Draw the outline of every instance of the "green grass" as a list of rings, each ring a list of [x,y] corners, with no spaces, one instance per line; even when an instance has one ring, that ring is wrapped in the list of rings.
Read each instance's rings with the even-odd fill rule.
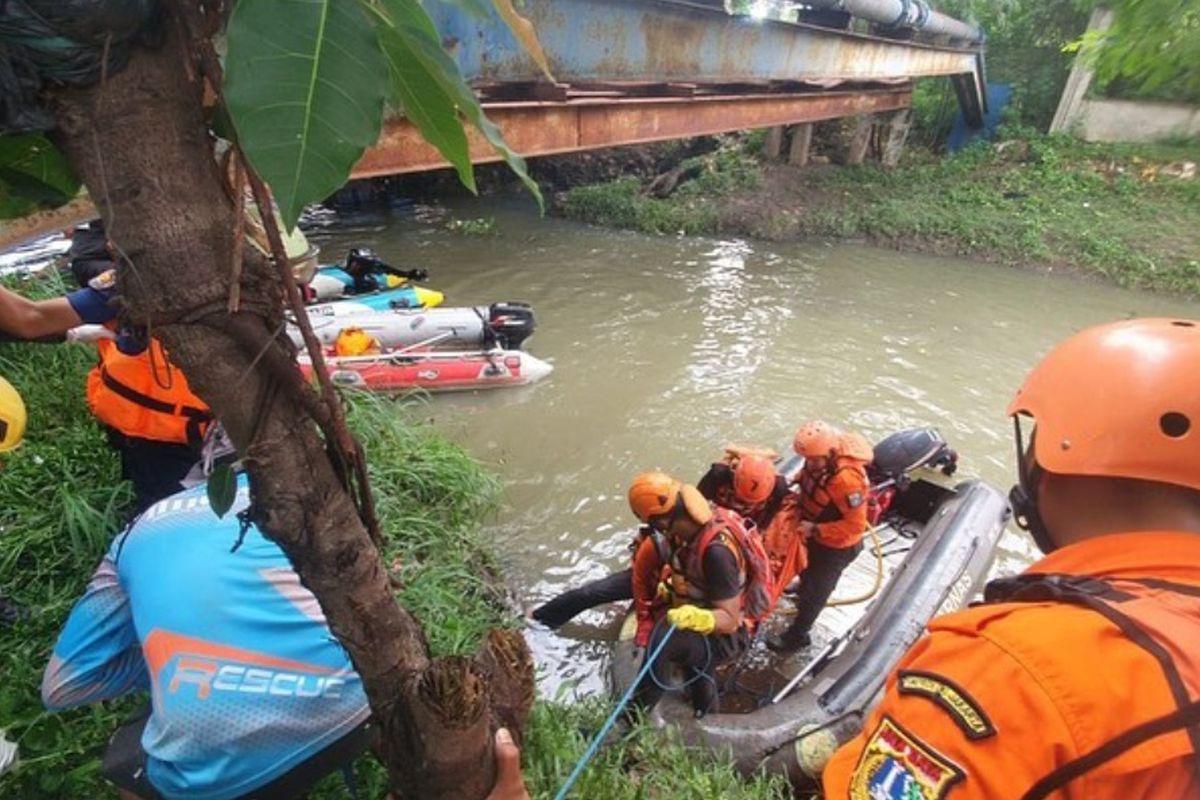
[[[566,216],[582,221],[630,228],[648,233],[669,234],[701,234],[715,231],[719,224],[719,213],[712,201],[738,191],[751,190],[759,184],[758,162],[749,153],[755,149],[761,149],[761,137],[751,137],[743,146],[726,147],[714,153],[683,160],[681,166],[698,166],[702,170],[697,177],[682,184],[669,198],[659,199],[645,194],[637,178],[625,178],[609,183],[575,188],[567,193],[563,209]]]
[[[641,800],[655,798],[675,800],[784,800],[793,796],[781,777],[766,778],[761,775],[747,782],[729,764],[715,763],[699,751],[686,747],[671,734],[637,728],[611,747],[602,747],[576,784],[570,797],[588,800]],[[607,703],[591,702],[577,705],[542,703],[535,710],[528,742],[528,753],[524,760],[524,770],[531,793],[536,798],[553,797],[612,707]]]
[[[666,201],[647,198],[635,180],[577,188],[568,193],[561,212],[579,220],[652,232],[733,233],[771,239],[818,238],[859,238],[895,248],[944,252],[1024,266],[1062,268],[1099,275],[1118,284],[1200,297],[1200,177],[1182,181],[1157,172],[1164,164],[1200,160],[1200,141],[1180,141],[1149,145],[1087,144],[1070,138],[1015,131],[1006,146],[979,144],[949,158],[913,148],[899,168],[814,166],[807,169],[747,167],[745,162],[716,161],[713,171],[685,185]]]
[[[0,725],[20,747],[21,767],[0,777],[0,797],[27,800],[116,797],[99,776],[99,759],[108,736],[145,698],[133,697],[60,713],[45,712],[40,705],[40,677],[61,626],[130,506],[132,491],[119,478],[119,463],[84,404],[83,385],[95,353],[88,346],[0,343],[0,372],[20,390],[30,412],[25,444],[0,458],[0,590],[31,613],[12,627],[0,627]],[[381,521],[389,537],[387,560],[400,559],[401,599],[423,622],[434,654],[472,653],[485,630],[514,622],[480,524],[501,499],[499,479],[428,425],[417,422],[418,408],[370,396],[352,395],[350,419],[366,447]],[[640,731],[597,758],[574,796],[590,798],[784,798],[779,782],[740,783],[728,766],[712,763],[653,732]],[[524,761],[536,797],[551,797],[585,747],[584,734],[598,729],[606,707],[600,702],[579,707],[541,702],[536,709]],[[386,787],[383,769],[368,757],[359,763],[360,797],[381,798]],[[311,796],[320,800],[348,797],[339,776],[329,776]],[[22,293],[45,295],[62,289],[54,278],[17,286]]]

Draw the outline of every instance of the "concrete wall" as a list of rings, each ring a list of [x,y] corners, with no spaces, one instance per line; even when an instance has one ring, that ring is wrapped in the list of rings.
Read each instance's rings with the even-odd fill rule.
[[[1182,136],[1200,136],[1200,106],[1145,101],[1099,100],[1086,99],[1082,101],[1068,127],[1087,141],[1112,141],[1147,142]]]
[[[1073,133],[1088,141],[1114,141],[1147,142],[1182,136],[1200,136],[1200,107],[1165,102],[1088,99],[1087,94],[1094,73],[1080,60],[1076,58],[1049,131]],[[1110,10],[1096,8],[1089,19],[1088,31],[1103,31],[1110,26],[1114,15]]]

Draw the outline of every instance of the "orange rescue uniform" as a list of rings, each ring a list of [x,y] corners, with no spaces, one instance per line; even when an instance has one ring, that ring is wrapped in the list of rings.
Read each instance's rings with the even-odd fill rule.
[[[834,472],[811,475],[802,471],[798,479],[799,493],[788,496],[763,535],[764,543],[773,570],[775,600],[796,576],[802,574],[808,565],[807,543],[798,523],[811,522],[816,525],[815,541],[829,548],[842,549],[853,547],[860,543],[867,528],[869,481],[863,461],[840,457]]]
[[[166,443],[199,446],[205,426],[211,418],[210,410],[190,389],[184,373],[169,362],[161,345],[157,340],[151,339],[150,345],[137,356],[123,354],[112,340],[100,340],[97,344],[100,362],[88,375],[86,392],[88,404],[92,412],[101,422],[126,436]]]
[[[820,473],[814,476],[802,471],[799,480],[801,518],[816,524],[815,541],[830,548],[843,549],[855,546],[862,540],[867,527],[867,504],[869,485],[864,463],[859,460],[839,457],[832,473]]]
[[[665,606],[665,600],[659,600],[659,585],[663,578],[664,569],[670,560],[670,549],[663,534],[652,532],[641,532],[633,545],[633,551],[631,576],[633,601],[638,625],[634,644],[645,646],[661,611]]]
[[[1141,532],[1103,536],[1064,547],[1031,566],[1021,577],[993,583],[1013,600],[987,603],[935,619],[888,679],[885,696],[858,736],[836,752],[823,772],[825,798],[921,797],[925,800],[992,800],[999,798],[1045,797],[1054,800],[1177,800],[1200,797],[1199,729],[1175,729],[1131,746],[1130,729],[1175,712],[1200,698],[1200,535],[1174,532]],[[1086,771],[1074,777],[1063,767],[1113,742],[1104,754],[1118,753],[1109,760],[1085,759]]]

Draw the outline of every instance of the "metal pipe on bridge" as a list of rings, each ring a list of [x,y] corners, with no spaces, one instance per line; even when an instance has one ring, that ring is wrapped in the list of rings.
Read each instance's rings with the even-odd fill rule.
[[[984,41],[984,32],[979,27],[956,19],[933,9],[926,0],[804,0],[804,5],[816,9],[841,11],[888,28],[914,30],[934,36],[975,44]]]

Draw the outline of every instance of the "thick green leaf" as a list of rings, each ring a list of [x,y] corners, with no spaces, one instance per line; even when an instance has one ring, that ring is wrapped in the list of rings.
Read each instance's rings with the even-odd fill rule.
[[[61,153],[46,137],[40,134],[0,135],[0,219],[16,218],[41,208],[53,208],[69,202],[79,190],[80,182]]]
[[[405,38],[388,25],[381,24],[378,32],[383,51],[388,61],[395,103],[428,141],[453,165],[462,183],[473,193],[476,189],[467,137],[453,100],[443,91],[422,60],[413,55]]]
[[[235,471],[230,464],[220,464],[214,467],[207,480],[206,489],[207,495],[211,508],[218,518],[223,517],[231,508],[236,498],[237,490],[237,480]]]
[[[454,104],[458,110],[483,136],[534,195],[540,207],[544,207],[540,191],[528,173],[523,159],[508,147],[498,127],[487,118],[476,96],[464,80],[455,63],[442,48],[433,24],[425,10],[417,0],[382,0],[388,17],[380,23],[388,27],[387,33],[380,32],[385,46],[393,33],[403,44],[412,58],[418,61],[436,84]]]
[[[355,162],[379,138],[389,71],[372,24],[359,3],[348,0],[239,0],[229,21],[224,96],[242,148],[253,166],[272,188],[286,226],[293,228],[305,205],[324,199],[345,183]]]

